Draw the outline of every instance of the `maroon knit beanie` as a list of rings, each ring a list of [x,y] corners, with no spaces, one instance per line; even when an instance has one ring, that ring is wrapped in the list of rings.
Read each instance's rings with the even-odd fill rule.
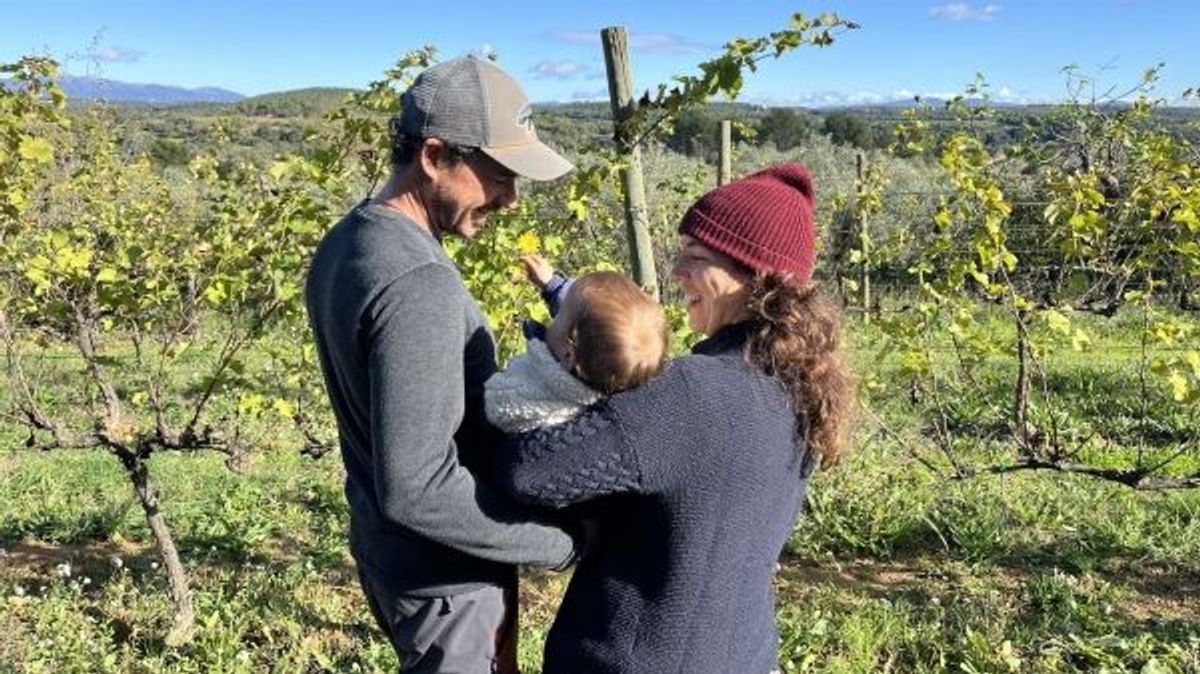
[[[813,188],[808,168],[798,163],[777,165],[710,191],[691,206],[682,219],[678,232],[691,236],[710,248],[728,256],[757,272],[791,274],[793,283],[803,284],[811,278],[814,262]]]

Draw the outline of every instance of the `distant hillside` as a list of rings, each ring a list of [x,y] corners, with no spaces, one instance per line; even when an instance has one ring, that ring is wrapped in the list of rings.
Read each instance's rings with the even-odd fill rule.
[[[345,98],[356,90],[347,88],[315,87],[309,88],[270,93],[247,98],[240,101],[232,107],[239,113],[251,116],[292,117],[313,117],[322,115],[336,108],[344,102]]]
[[[209,102],[228,103],[239,101],[246,97],[233,91],[212,87],[190,89],[166,85],[131,83],[101,78],[66,76],[59,81],[69,100],[96,100],[101,99],[114,102],[127,102],[160,105],[170,105]]]

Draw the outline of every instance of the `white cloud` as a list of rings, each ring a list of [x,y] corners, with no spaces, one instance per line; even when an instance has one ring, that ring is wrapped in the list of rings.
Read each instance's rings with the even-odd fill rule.
[[[912,103],[919,97],[922,102],[947,101],[961,94],[961,92],[928,90],[920,91],[903,88],[887,94],[870,91],[843,92],[830,90],[800,93],[784,97],[760,95],[751,95],[744,97],[744,101],[758,104],[823,108],[854,106],[888,105],[898,103]],[[1027,104],[1039,101],[1013,91],[1008,87],[1002,87],[997,95],[991,97],[992,102],[998,104]]]
[[[657,33],[630,33],[630,48],[655,53],[660,53],[681,55],[704,53],[708,49],[702,44],[669,34]]]
[[[851,104],[862,105],[868,105],[880,103],[884,101],[884,97],[877,93],[864,91],[860,91],[848,95],[847,99]]]
[[[972,20],[983,21],[989,21],[1003,8],[999,5],[994,4],[978,5],[967,2],[950,2],[930,7],[928,14],[932,17],[954,21],[968,21]]]
[[[601,72],[585,64],[572,61],[554,61],[544,60],[533,66],[530,71],[536,79],[552,79],[561,80],[584,79],[597,79],[603,76]]]
[[[934,99],[944,101],[952,99],[963,92],[945,91],[926,91],[924,92],[917,92],[916,95],[920,96],[922,100],[930,100]]]
[[[572,93],[571,99],[575,101],[597,101],[609,99],[609,92],[607,88],[599,88],[588,90],[577,90]]]
[[[855,102],[874,95],[867,92],[859,92],[852,94],[836,91],[817,91],[813,92],[798,93],[782,97],[778,96],[750,95],[743,97],[743,101],[771,106],[776,105],[820,108],[867,104],[871,103]],[[871,102],[879,102],[878,99]]]
[[[113,47],[99,47],[90,52],[88,56],[98,62],[107,63],[132,63],[138,61],[145,53],[145,51],[115,46]]]

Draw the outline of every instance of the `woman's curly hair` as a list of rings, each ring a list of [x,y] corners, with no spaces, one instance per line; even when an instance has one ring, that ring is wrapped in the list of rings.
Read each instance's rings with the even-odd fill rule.
[[[841,313],[839,308],[824,295],[817,284],[794,285],[787,276],[767,273],[757,275],[751,283],[748,308],[756,326],[751,333],[746,352],[748,360],[757,367],[781,380],[789,395],[797,418],[797,436],[803,440],[823,468],[834,465],[843,453],[854,408],[854,380],[839,351]]]

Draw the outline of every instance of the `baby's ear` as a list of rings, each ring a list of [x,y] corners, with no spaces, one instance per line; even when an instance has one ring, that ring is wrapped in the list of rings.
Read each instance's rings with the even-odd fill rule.
[[[576,372],[577,360],[574,340],[572,339],[566,342],[563,355],[562,364],[564,368],[578,376],[579,372]]]

